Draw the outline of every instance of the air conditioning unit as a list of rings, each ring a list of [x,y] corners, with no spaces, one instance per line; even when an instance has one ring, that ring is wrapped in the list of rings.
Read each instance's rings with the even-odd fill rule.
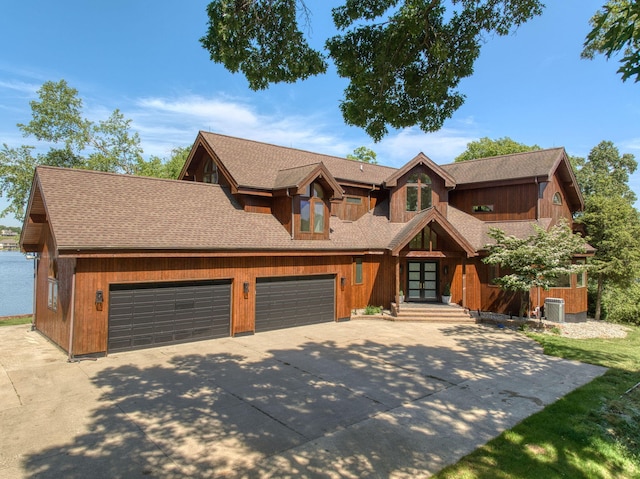
[[[548,321],[558,322],[562,323],[565,322],[565,303],[564,299],[560,298],[546,298],[544,306],[545,306],[545,316]]]

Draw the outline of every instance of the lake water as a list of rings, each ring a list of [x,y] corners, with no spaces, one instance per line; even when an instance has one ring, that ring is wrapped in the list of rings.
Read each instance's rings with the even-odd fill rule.
[[[0,317],[5,316],[14,315],[31,314],[33,311],[33,286],[34,260],[27,260],[23,254],[19,252],[12,252],[0,251]]]

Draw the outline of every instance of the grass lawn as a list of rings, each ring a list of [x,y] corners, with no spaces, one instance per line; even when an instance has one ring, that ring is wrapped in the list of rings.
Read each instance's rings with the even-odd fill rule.
[[[528,335],[543,345],[546,354],[608,367],[609,371],[599,378],[569,394],[462,459],[456,464],[446,468],[433,477],[438,479],[503,478],[640,478],[640,385],[634,388],[640,381],[640,328],[634,328],[625,339],[571,339],[558,336],[533,334]]]
[[[0,320],[0,327],[5,326],[25,324],[28,324],[32,322],[32,316],[18,316],[16,317],[8,317]]]

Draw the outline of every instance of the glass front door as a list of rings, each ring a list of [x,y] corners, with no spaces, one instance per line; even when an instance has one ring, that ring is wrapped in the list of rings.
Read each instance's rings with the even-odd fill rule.
[[[433,261],[410,261],[407,263],[408,277],[407,300],[422,301],[437,301],[437,267],[438,263]]]

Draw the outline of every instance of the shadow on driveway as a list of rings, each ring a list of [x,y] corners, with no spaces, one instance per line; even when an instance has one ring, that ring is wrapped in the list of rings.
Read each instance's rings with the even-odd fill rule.
[[[543,356],[539,347],[521,336],[474,325],[443,327],[416,325],[376,325],[374,334],[365,322],[338,325],[320,325],[235,339],[211,341],[122,354],[79,365],[99,392],[97,401],[91,405],[85,430],[62,444],[48,447],[25,457],[22,466],[27,477],[49,478],[124,477],[424,477],[457,460],[531,414],[602,373],[604,369]],[[287,334],[292,347],[271,347]]]

